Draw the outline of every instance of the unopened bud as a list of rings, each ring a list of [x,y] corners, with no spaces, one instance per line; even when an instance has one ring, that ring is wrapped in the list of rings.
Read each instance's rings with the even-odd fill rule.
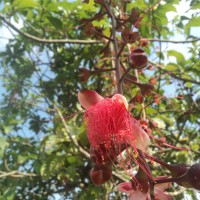
[[[97,185],[101,185],[103,184],[111,178],[112,174],[112,166],[110,165],[104,164],[106,165],[102,164],[95,164],[95,166],[91,169],[90,173],[90,177],[93,183]]]
[[[186,173],[190,166],[184,163],[180,163],[176,164],[172,164],[168,166],[171,166],[167,168],[170,170],[172,177],[177,177],[182,175]]]
[[[148,63],[148,59],[145,51],[141,48],[136,48],[135,50],[134,48],[129,56],[129,64],[131,68],[136,69],[141,69],[146,67]]]
[[[192,165],[187,171],[185,174],[180,177],[180,181],[177,181],[178,184],[188,188],[193,188],[199,190],[200,190],[200,163],[195,163],[197,164]]]

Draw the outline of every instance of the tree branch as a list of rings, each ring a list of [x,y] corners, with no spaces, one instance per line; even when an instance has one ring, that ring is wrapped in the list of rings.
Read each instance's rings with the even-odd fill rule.
[[[157,68],[158,68],[168,74],[172,77],[179,80],[186,82],[189,82],[200,85],[200,82],[193,79],[193,80],[185,78],[183,78],[179,75],[177,75],[174,73],[165,69],[162,69],[164,68],[160,65],[156,63],[154,63],[154,62],[149,60],[148,62],[153,65]]]
[[[122,94],[123,92],[122,86],[122,82],[120,81],[121,77],[120,70],[120,62],[119,51],[117,39],[116,34],[116,22],[115,17],[111,9],[110,8],[109,4],[106,1],[105,3],[105,8],[108,12],[109,16],[110,15],[112,23],[112,28],[113,42],[115,58],[115,62],[116,72],[117,85],[118,93]]]
[[[35,174],[31,173],[27,173],[15,171],[7,172],[0,171],[0,178],[7,177],[7,176],[16,177],[23,177],[27,176],[25,177],[30,176],[28,177],[38,176]]]
[[[101,41],[93,40],[87,40],[69,39],[50,39],[40,38],[24,32],[19,29],[8,21],[4,16],[0,14],[0,19],[6,24],[21,35],[26,38],[32,40],[36,42],[45,43],[56,43],[63,44],[67,43],[76,44],[97,44],[102,43]],[[184,40],[180,41],[172,40],[165,40],[154,38],[144,38],[151,42],[156,42],[173,43],[191,43],[193,42],[200,41],[200,38],[196,38],[192,40]]]
[[[74,144],[75,146],[85,157],[90,158],[90,154],[80,146],[75,138],[71,136],[69,132],[68,127],[60,110],[55,104],[54,106],[58,114],[65,129],[67,135]]]
[[[192,40],[185,40],[179,41],[173,40],[169,40],[165,39],[167,40],[162,39],[152,38],[143,38],[145,39],[152,42],[156,42],[167,43],[175,43],[176,44],[180,43],[187,44],[185,43],[190,43],[198,41],[200,41],[200,38],[196,38]]]
[[[93,44],[97,44],[102,43],[101,41],[93,40],[86,40],[70,39],[50,39],[40,38],[24,32],[19,29],[7,20],[4,16],[0,14],[0,19],[6,24],[18,33],[24,37],[28,39],[32,40],[36,42],[45,43],[56,43],[63,44],[67,43],[72,44],[86,44],[84,45]]]

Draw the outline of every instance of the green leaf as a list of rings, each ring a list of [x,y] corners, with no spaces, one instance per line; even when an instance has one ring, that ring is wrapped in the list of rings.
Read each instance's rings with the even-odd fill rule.
[[[193,10],[200,9],[200,3],[196,3],[198,4],[191,6],[191,8],[189,9]]]
[[[151,107],[147,107],[146,110],[146,111],[149,115],[153,115],[153,114],[157,113],[157,110]]]
[[[34,8],[39,4],[34,0],[16,0],[13,2],[13,6],[17,7],[15,8],[18,9],[33,8]]]
[[[179,66],[177,64],[173,63],[170,63],[166,65],[165,68],[166,70],[171,71],[175,71],[179,69]]]
[[[165,129],[166,128],[166,124],[165,123],[162,119],[158,118],[152,118],[152,120],[156,123],[157,123],[159,129]]]
[[[69,156],[68,155],[67,160],[70,164],[71,165],[81,165],[82,161],[81,163],[81,157],[77,156]]]
[[[14,198],[16,188],[14,187],[9,187],[6,191],[5,189],[4,196],[5,200],[13,200]]]
[[[190,82],[186,82],[185,84],[187,88],[191,88],[192,87],[192,83]]]
[[[61,20],[55,17],[49,16],[47,18],[49,21],[55,28],[60,29],[62,28],[63,24]]]
[[[200,16],[198,16],[191,18],[191,19],[185,26],[185,34],[189,35],[190,33],[191,26],[192,27],[199,27],[200,25]]]
[[[162,12],[166,12],[165,13],[172,11],[176,12],[177,11],[175,6],[174,6],[171,4],[166,4],[161,7]]]
[[[6,139],[5,137],[0,137],[0,145],[1,143],[0,148],[0,160],[1,160],[4,154],[5,149],[7,148],[9,144]]]
[[[172,56],[176,58],[178,64],[181,64],[185,62],[185,58],[184,58],[183,54],[175,50],[169,50],[167,53],[168,57],[171,56]]]
[[[187,79],[192,81],[193,80],[191,76],[187,74],[183,74],[182,76],[181,74],[181,78]]]

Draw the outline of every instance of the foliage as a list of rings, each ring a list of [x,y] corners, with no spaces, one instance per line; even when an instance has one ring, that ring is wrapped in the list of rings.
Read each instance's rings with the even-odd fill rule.
[[[89,158],[89,145],[82,120],[82,110],[77,98],[77,92],[85,88],[95,90],[103,96],[110,96],[117,92],[116,80],[114,71],[113,52],[112,42],[107,41],[111,38],[112,26],[109,16],[100,1],[90,0],[81,1],[35,0],[5,0],[1,2],[0,23],[2,28],[8,27],[13,36],[8,41],[4,49],[0,50],[1,95],[0,130],[0,199],[75,199],[126,199],[123,195],[115,190],[116,185],[127,177],[123,176],[123,171],[117,170],[110,181],[100,187],[92,184],[89,175],[92,164]],[[117,1],[113,0],[111,6],[116,18],[125,18],[129,16],[126,28],[130,29],[135,24],[142,40],[134,39],[129,46],[143,46],[149,57],[149,63],[148,68],[138,71],[138,78],[142,84],[150,83],[154,85],[154,92],[144,97],[141,104],[140,88],[134,84],[135,73],[133,69],[126,75],[126,79],[123,84],[124,94],[129,100],[131,111],[134,116],[140,118],[144,104],[147,119],[155,137],[165,137],[168,144],[179,147],[187,147],[191,150],[178,151],[172,148],[152,143],[151,150],[153,154],[166,162],[175,163],[182,162],[191,164],[199,161],[200,151],[199,145],[200,141],[199,130],[200,120],[200,78],[200,57],[199,42],[192,31],[194,27],[199,27],[199,1],[191,1],[188,9],[193,11],[192,16],[180,15],[176,14],[173,20],[169,21],[167,14],[172,11],[176,13],[176,6],[180,1],[174,0],[157,2],[153,0]],[[185,42],[192,40],[186,54],[177,49],[168,49],[165,44],[166,40],[175,37],[178,33],[184,36]],[[189,189],[179,193],[180,187],[176,185],[169,191],[176,196],[175,199],[182,199],[186,193],[195,199],[195,192]],[[129,54],[127,44],[120,56],[124,68],[128,67],[127,58]],[[158,165],[150,165],[154,175],[161,175],[169,173]],[[122,44],[122,25],[118,24],[117,37]],[[81,82],[81,78],[87,75],[80,70],[85,68],[88,76],[85,82]],[[145,42],[145,38],[149,38],[148,46]],[[183,50],[185,44],[184,42],[180,43]],[[142,18],[137,19],[137,12]],[[83,40],[87,43],[76,42]],[[154,38],[159,39],[157,43]]]

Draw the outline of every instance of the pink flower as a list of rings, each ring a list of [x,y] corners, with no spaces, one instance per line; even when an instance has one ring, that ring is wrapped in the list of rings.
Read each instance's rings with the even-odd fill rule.
[[[141,192],[141,190],[140,189],[134,190],[133,191],[131,182],[122,182],[124,183],[120,183],[117,187],[118,191],[124,192],[125,194],[126,192],[129,197],[129,200],[150,200],[150,190],[149,190],[145,193]],[[159,184],[155,185],[154,190],[155,200],[170,200],[170,196],[164,193],[163,191],[168,188],[169,188],[171,184],[169,183],[161,183],[163,184]]]
[[[80,103],[86,110],[84,115],[84,119],[86,126],[87,136],[90,143],[91,149],[91,156],[92,160],[96,163],[104,163],[111,162],[124,150],[128,147],[132,147],[134,151],[140,150],[145,151],[149,143],[149,139],[148,135],[142,128],[139,122],[131,116],[127,109],[128,109],[128,104],[126,98],[122,95],[116,94],[111,98],[104,98],[94,91],[92,90],[85,90],[78,93],[78,98]]]

